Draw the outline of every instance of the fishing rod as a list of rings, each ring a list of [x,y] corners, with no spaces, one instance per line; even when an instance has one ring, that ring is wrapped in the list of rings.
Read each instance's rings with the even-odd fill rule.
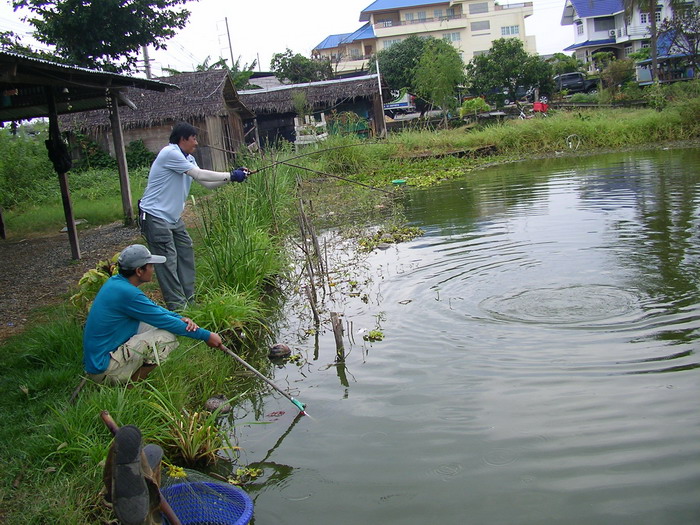
[[[281,164],[289,166],[295,168],[312,172],[323,176],[336,178],[347,182],[355,184],[374,190],[382,192],[388,194],[393,195],[392,192],[363,183],[346,178],[336,175],[327,173],[310,168],[290,163],[285,161],[286,162],[280,162]]]
[[[252,372],[258,377],[264,381],[275,390],[281,394],[299,409],[301,414],[308,415],[305,411],[305,404],[299,401],[285,392],[265,376],[232,351],[228,349],[225,345],[221,344],[219,347],[222,351],[229,355]]]

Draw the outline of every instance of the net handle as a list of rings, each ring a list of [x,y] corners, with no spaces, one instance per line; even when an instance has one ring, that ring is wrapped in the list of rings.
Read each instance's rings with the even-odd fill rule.
[[[158,487],[159,500],[160,500],[159,504],[162,514],[167,518],[171,525],[183,525],[167,501],[163,496],[159,488]],[[100,414],[101,419],[114,436],[119,429],[119,427],[113,419],[107,410],[102,410]]]

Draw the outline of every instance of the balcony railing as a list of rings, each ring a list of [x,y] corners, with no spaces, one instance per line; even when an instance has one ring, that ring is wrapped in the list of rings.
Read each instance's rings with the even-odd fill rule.
[[[524,2],[520,3],[501,5],[495,5],[495,10],[497,11],[501,10],[514,9],[520,9],[528,7],[533,7],[533,2]]]
[[[418,18],[419,19],[396,21],[387,21],[374,24],[374,28],[394,27],[427,23],[447,21],[468,18],[463,14],[440,17]]]

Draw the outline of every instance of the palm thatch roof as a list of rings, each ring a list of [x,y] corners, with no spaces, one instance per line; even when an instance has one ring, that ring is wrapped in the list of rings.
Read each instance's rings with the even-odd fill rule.
[[[378,76],[375,74],[349,78],[300,84],[286,85],[267,89],[247,90],[242,90],[238,92],[241,102],[257,114],[264,113],[296,113],[295,102],[295,93],[304,92],[307,104],[316,110],[332,107],[344,102],[349,102],[358,97],[371,97],[379,94]]]
[[[178,121],[191,121],[213,116],[225,116],[232,112],[238,112],[243,119],[249,119],[254,117],[253,113],[242,104],[226,70],[218,69],[207,71],[183,73],[157,79],[180,88],[177,90],[162,93],[133,88],[127,89],[123,94],[135,105],[135,109],[127,106],[120,109],[120,121],[124,129],[148,128]],[[100,110],[62,117],[62,125],[66,128],[74,131],[91,129],[106,130],[111,127],[107,110]]]

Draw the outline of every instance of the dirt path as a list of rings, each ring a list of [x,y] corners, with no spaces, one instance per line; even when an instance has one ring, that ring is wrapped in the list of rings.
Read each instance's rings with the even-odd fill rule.
[[[124,227],[121,222],[83,230],[78,233],[82,259],[77,261],[71,259],[71,252],[67,234],[63,233],[12,241],[0,239],[0,342],[24,329],[33,310],[38,307],[48,306],[66,301],[72,289],[85,271],[96,266],[98,261],[108,259],[126,246],[135,242],[143,242],[137,228]]]

